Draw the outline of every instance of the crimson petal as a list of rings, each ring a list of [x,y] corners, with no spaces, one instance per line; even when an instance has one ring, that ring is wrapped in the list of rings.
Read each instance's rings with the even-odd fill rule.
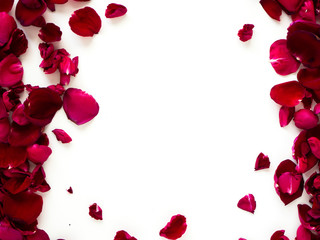
[[[23,70],[22,65],[20,61],[15,55],[11,54],[6,57],[0,62],[0,86],[5,87],[10,87],[18,83],[22,80],[23,74]]]
[[[294,113],[294,118],[293,120],[296,126],[297,127],[301,129],[310,129],[315,127],[316,125],[317,127],[318,120],[319,120],[317,115],[312,111],[308,109],[301,109]]]
[[[4,119],[0,119],[0,142],[6,143],[8,142],[8,138],[10,130],[10,122],[8,118],[2,118]]]
[[[56,129],[52,130],[52,131],[55,135],[58,141],[61,141],[63,143],[68,143],[72,141],[72,139],[64,130],[60,129]]]
[[[134,237],[129,235],[126,231],[122,230],[120,231],[118,231],[115,236],[114,239],[115,240],[138,240]]]
[[[298,72],[297,77],[298,80],[304,87],[316,90],[320,89],[320,69],[317,68],[313,69],[307,68],[303,68],[305,69],[302,69]]]
[[[315,11],[314,4],[312,0],[305,0],[303,4],[300,8],[300,10],[296,13],[292,15],[292,17],[293,21],[302,20],[310,21],[315,22]]]
[[[25,53],[28,47],[28,41],[24,33],[21,29],[15,29],[12,34],[8,42],[4,47],[4,51],[8,54],[12,53],[16,56],[19,57],[21,54]]]
[[[102,214],[102,209],[95,203],[93,203],[93,204],[89,206],[89,215],[93,218],[97,220],[101,220],[103,219]]]
[[[45,2],[42,0],[37,0],[38,5],[37,6],[36,8],[30,8],[25,5],[21,0],[19,0],[16,6],[16,10],[15,13],[16,17],[23,27],[24,26],[29,26],[33,24],[38,18],[42,16],[42,15],[46,10],[47,6]]]
[[[283,127],[287,126],[293,118],[294,117],[295,109],[294,107],[290,107],[282,106],[279,111],[279,118],[280,126]]]
[[[244,24],[242,30],[241,28],[238,32],[238,36],[241,41],[245,42],[251,39],[252,38],[254,25],[252,24]]]
[[[1,0],[0,3],[0,12],[9,12],[11,9],[13,5],[14,1],[15,0]]]
[[[1,47],[7,43],[12,33],[17,27],[16,23],[13,17],[8,14],[5,12],[0,12],[0,47]]]
[[[293,107],[300,103],[304,97],[306,92],[305,89],[299,82],[295,81],[290,81],[284,83],[278,84],[272,87],[270,94],[271,98],[277,103],[284,106],[289,107]]]
[[[265,169],[270,167],[270,163],[269,158],[267,155],[265,155],[261,152],[256,159],[255,165],[255,169],[256,171],[258,170]]]
[[[170,220],[163,229],[160,230],[160,236],[164,237],[168,239],[174,240],[180,238],[185,232],[187,228],[186,220],[185,216],[181,215],[182,214],[179,214],[172,216]]]
[[[239,200],[237,206],[241,209],[249,212],[254,213],[254,212],[256,208],[256,202],[254,196],[251,194],[247,194],[249,195],[246,195]]]
[[[112,3],[108,5],[106,10],[105,13],[106,18],[114,18],[122,16],[126,14],[127,10],[128,9],[124,6],[119,4],[113,3]]]
[[[289,238],[284,235],[285,231],[283,230],[279,230],[275,232],[274,232],[270,239],[271,240],[289,240]]]
[[[47,23],[46,25],[41,28],[38,35],[40,39],[44,41],[45,42],[51,42],[60,41],[61,39],[62,33],[59,27],[53,23]]]
[[[0,226],[0,232],[1,240],[23,240],[23,236],[22,235],[19,231],[8,226]]]
[[[260,3],[263,8],[270,17],[278,21],[280,21],[280,17],[282,13],[282,9],[278,2],[275,0],[260,0]]]
[[[31,161],[36,164],[42,164],[48,159],[52,152],[51,148],[47,146],[35,144],[32,144],[34,145],[28,147],[27,150],[27,158]]]
[[[31,124],[25,125],[26,126],[21,126],[15,123],[12,123],[12,124],[8,138],[8,142],[13,146],[26,146],[34,144],[37,141],[41,134],[41,128],[35,125]]]
[[[304,1],[305,0],[277,0],[282,7],[284,11],[288,14],[291,14],[297,12],[300,8]]]
[[[98,114],[99,110],[99,106],[98,104],[92,96],[83,91],[79,89],[74,88],[71,88],[67,89],[64,95],[63,102],[63,108],[66,113],[68,118],[72,121],[78,125],[84,124],[85,123],[91,120]]]
[[[71,28],[72,31],[78,35],[85,37],[91,37],[95,34],[99,33],[101,26],[101,20],[99,16],[96,12],[95,10],[90,7],[84,7],[86,8],[79,9],[75,11],[72,15],[69,20],[69,24]]]
[[[48,235],[44,230],[38,229],[37,230],[34,234],[30,235],[28,235],[26,236],[26,240],[50,240],[49,236]]]

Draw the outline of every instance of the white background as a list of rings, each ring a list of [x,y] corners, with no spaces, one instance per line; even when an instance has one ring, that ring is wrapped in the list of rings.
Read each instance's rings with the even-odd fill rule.
[[[295,73],[286,78],[276,75],[269,62],[269,47],[274,41],[285,37],[290,18],[283,13],[280,23],[271,19],[264,11],[258,1],[248,0],[215,1],[209,0],[164,0],[160,1],[142,0],[116,2],[126,6],[129,10],[125,16],[117,19],[106,19],[104,13],[109,1],[95,0],[80,3],[70,0],[66,5],[56,5],[56,12],[45,14],[47,21],[56,23],[63,30],[62,41],[55,44],[56,48],[66,48],[72,57],[79,56],[79,74],[71,80],[70,87],[80,88],[93,95],[100,105],[100,112],[94,120],[79,127],[67,119],[63,110],[58,112],[53,122],[46,128],[53,153],[44,166],[52,190],[44,194],[44,208],[39,220],[39,228],[45,229],[52,239],[62,238],[68,240],[113,240],[116,232],[123,229],[140,240],[160,240],[159,232],[174,214],[183,214],[187,219],[188,228],[181,240],[219,239],[234,240],[241,237],[251,240],[268,240],[275,230],[284,229],[289,239],[293,239],[299,223],[296,204],[308,202],[302,197],[285,207],[275,192],[273,185],[273,175],[277,166],[282,160],[291,159],[291,149],[293,141],[298,132],[292,125],[281,129],[278,120],[279,106],[269,98],[270,88],[277,83],[296,79]],[[42,86],[58,83],[59,74],[45,75],[39,67],[41,60],[38,49],[38,29],[34,27],[22,27],[29,40],[29,51],[21,58],[24,68],[24,82]],[[69,29],[68,20],[73,11],[86,6],[92,6],[102,18],[102,27],[100,33],[91,38],[79,37]],[[237,209],[238,199],[249,193],[255,194],[257,204],[257,211],[253,214]],[[238,39],[237,32],[247,22],[255,25],[253,38],[245,44]],[[255,159],[260,152],[267,154],[271,162],[271,169],[254,172]],[[70,144],[62,144],[57,141],[51,131],[56,128],[62,128],[74,139]],[[103,221],[93,220],[88,214],[88,206],[95,202],[103,209]],[[73,195],[66,191],[70,185],[75,190]]]

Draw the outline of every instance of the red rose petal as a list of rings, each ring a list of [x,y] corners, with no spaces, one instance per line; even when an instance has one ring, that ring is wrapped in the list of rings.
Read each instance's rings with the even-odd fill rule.
[[[297,175],[290,172],[284,172],[286,173],[281,174],[278,180],[278,184],[281,192],[284,193],[291,195],[292,195],[297,192],[300,186],[301,181],[302,177],[301,175]]]
[[[185,232],[187,228],[186,219],[183,215],[177,214],[179,215],[176,215],[172,216],[170,220],[163,229],[160,230],[160,236],[164,237],[168,239],[174,240],[180,238]]]
[[[15,29],[12,34],[7,44],[5,45],[3,50],[8,54],[12,53],[13,54],[18,57],[22,54],[25,53],[28,47],[28,41],[24,33],[21,29]]]
[[[17,124],[22,126],[25,125],[29,124],[30,122],[26,116],[25,115],[24,110],[24,106],[23,104],[19,104],[16,108],[12,114],[12,120],[17,123]]]
[[[41,28],[38,35],[40,39],[44,41],[45,42],[51,42],[60,41],[61,39],[62,33],[59,27],[53,23],[47,23],[46,25]]]
[[[282,9],[278,2],[275,0],[260,0],[260,3],[263,8],[270,17],[278,21],[280,21],[280,17],[282,13]]]
[[[48,235],[44,230],[38,229],[37,230],[34,234],[30,235],[28,235],[26,236],[26,240],[50,240],[49,236]]]
[[[305,89],[299,82],[295,81],[291,81],[279,84],[278,84],[272,87],[270,94],[271,98],[277,103],[284,106],[289,107],[293,107],[297,105],[301,102],[304,97],[306,93]]]
[[[36,164],[42,164],[48,159],[52,152],[51,148],[47,146],[35,144],[32,144],[34,145],[28,147],[27,150],[27,158],[31,161]]]
[[[72,141],[72,139],[64,130],[60,129],[56,129],[52,130],[52,131],[55,135],[58,141],[61,141],[63,143],[68,143]]]
[[[0,86],[5,87],[10,87],[18,83],[22,80],[23,74],[23,70],[22,65],[20,61],[15,55],[11,54],[6,57],[0,62]]]
[[[67,89],[64,95],[63,102],[63,108],[66,113],[68,118],[72,121],[78,125],[84,124],[85,123],[91,120],[98,114],[99,110],[99,106],[98,104],[92,96],[83,91],[79,89],[74,88],[71,88]]]
[[[126,231],[122,230],[120,231],[118,231],[115,236],[114,239],[115,240],[138,240],[134,237],[129,235]]]
[[[72,31],[78,35],[85,37],[91,37],[95,34],[99,33],[101,26],[101,20],[99,16],[94,9],[93,9],[89,7],[86,7],[75,11],[72,15],[69,20],[69,24],[71,28]]]
[[[277,0],[282,7],[283,9],[286,13],[291,14],[297,12],[300,8],[304,1],[305,0]]]
[[[122,16],[126,14],[127,10],[128,9],[124,6],[119,4],[113,3],[112,3],[108,5],[106,10],[105,13],[106,18],[114,18]]]
[[[308,109],[301,109],[294,113],[294,118],[293,120],[296,126],[297,127],[301,129],[310,129],[315,127],[316,125],[317,127],[318,120],[319,120],[317,115],[314,114],[314,112]]]
[[[89,211],[89,215],[93,218],[97,220],[101,220],[103,219],[102,216],[102,209],[95,203],[91,205],[90,204]]]
[[[255,166],[255,170],[258,171],[256,170],[266,169],[270,167],[270,163],[269,158],[267,155],[265,155],[261,152],[256,159]]]
[[[251,194],[249,194],[245,196],[239,200],[237,206],[241,209],[249,212],[254,213],[254,212],[256,208],[256,202],[254,196]]]
[[[0,12],[9,12],[12,8],[14,1],[15,0],[1,0],[0,3]]]
[[[252,38],[254,25],[252,24],[244,24],[242,30],[241,28],[238,32],[238,36],[241,41],[245,42],[251,39]]]
[[[28,189],[31,183],[31,179],[29,176],[20,174],[20,176],[12,177],[5,182],[3,186],[4,188],[5,189],[12,194],[16,194],[26,190],[27,189]]]
[[[294,107],[290,107],[282,106],[279,111],[279,118],[280,126],[283,127],[287,126],[293,118],[294,117],[295,109]]]
[[[285,231],[283,230],[279,230],[275,232],[274,232],[270,239],[271,240],[289,240],[289,238],[284,235]]]
[[[16,17],[23,27],[24,26],[29,26],[33,24],[38,18],[42,16],[42,15],[46,10],[47,6],[45,2],[42,0],[37,1],[38,5],[36,7],[32,8],[28,7],[20,0],[19,0],[17,4],[15,13]]]
[[[309,137],[307,141],[308,141],[310,148],[312,152],[315,156],[316,157],[320,159],[320,140],[318,138],[314,137]]]
[[[287,48],[287,40],[283,39],[281,39],[276,41],[271,45],[270,50],[270,61],[272,66],[277,73],[281,75],[287,75],[296,72],[300,65],[300,62],[295,59]]]
[[[72,187],[70,187],[66,190],[71,194],[73,194],[73,190]]]
[[[314,172],[307,180],[305,184],[305,188],[306,192],[310,195],[314,195],[318,193],[320,193],[320,174],[319,174],[316,172]]]
[[[43,201],[41,196],[31,192],[21,192],[21,193],[14,195],[4,195],[3,200],[3,210],[4,214],[14,221],[21,221],[27,224],[31,224],[35,222],[40,214],[42,210]]]
[[[298,80],[304,87],[316,90],[320,89],[320,69],[317,68],[313,69],[308,68],[304,68],[299,71],[297,75]]]
[[[0,12],[0,47],[1,47],[6,44],[9,40],[12,33],[17,27],[16,23],[13,17],[8,14],[5,12]]]
[[[300,9],[297,13],[292,15],[292,17],[293,21],[302,20],[310,21],[315,22],[316,18],[315,17],[315,11],[314,4],[312,0],[305,0],[303,4],[300,8]]]
[[[34,144],[37,141],[41,134],[41,128],[32,124],[30,124],[23,126],[18,125],[14,123],[13,122],[8,138],[8,142],[13,146],[26,146]]]
[[[8,118],[4,118],[0,119],[0,142],[5,143],[9,142],[8,141],[8,137],[10,132],[10,123]]]
[[[0,232],[1,240],[23,240],[23,236],[22,235],[18,230],[14,229],[9,226],[0,226]]]

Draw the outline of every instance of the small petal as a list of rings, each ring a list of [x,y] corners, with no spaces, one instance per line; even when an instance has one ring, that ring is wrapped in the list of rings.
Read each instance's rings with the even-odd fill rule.
[[[251,194],[249,194],[245,196],[239,200],[237,206],[241,209],[249,212],[254,213],[254,212],[256,208],[256,202],[254,196]]]
[[[177,214],[179,215],[176,215],[172,216],[170,220],[163,229],[160,230],[160,236],[164,237],[168,239],[174,240],[180,238],[185,232],[187,228],[186,219],[183,215]]]
[[[36,164],[42,164],[48,159],[52,152],[51,148],[47,146],[35,144],[32,144],[34,145],[28,147],[27,150],[27,158],[31,161]]]
[[[280,126],[283,127],[287,126],[293,118],[294,117],[295,109],[294,107],[290,107],[282,106],[279,111],[279,118]]]
[[[41,28],[38,35],[41,40],[45,42],[51,42],[60,41],[61,39],[62,33],[59,27],[53,23],[47,23],[46,25]]]
[[[256,170],[266,169],[270,167],[270,163],[269,158],[267,155],[265,155],[261,152],[258,156],[255,163],[255,170],[258,171]]]
[[[134,237],[129,235],[126,231],[122,230],[120,231],[118,231],[115,236],[114,239],[115,240],[138,240]]]
[[[277,103],[283,106],[289,107],[293,107],[299,104],[305,96],[306,92],[305,88],[298,82],[296,81],[288,81],[290,82],[286,82],[273,86],[270,92],[270,95],[273,100]]]
[[[285,231],[283,230],[279,230],[275,232],[274,232],[270,239],[271,240],[289,240],[289,238],[284,235]]]
[[[254,25],[252,24],[244,24],[242,30],[241,28],[238,32],[238,36],[241,41],[245,42],[251,39],[252,38]]]
[[[102,216],[102,209],[95,203],[91,205],[90,204],[89,211],[89,215],[93,218],[97,220],[101,220],[103,219]]]
[[[8,42],[4,47],[3,49],[5,53],[6,53],[9,55],[11,53],[18,57],[24,53],[25,53],[28,47],[28,41],[25,34],[24,33],[21,29],[15,29],[12,34]]]
[[[315,127],[316,125],[317,127],[318,120],[319,120],[317,115],[314,114],[314,112],[308,109],[301,109],[294,113],[294,118],[293,120],[296,126],[297,127],[301,129],[310,129]]]
[[[23,74],[23,69],[22,65],[20,61],[15,55],[11,54],[10,54],[1,61],[0,62],[0,86],[5,87],[10,87],[18,83],[22,80]]]
[[[119,4],[113,3],[112,3],[108,5],[106,10],[105,13],[106,18],[114,18],[122,16],[126,14],[127,10],[128,9],[124,6]]]
[[[270,17],[278,21],[280,21],[280,17],[282,13],[282,11],[281,7],[277,1],[275,0],[260,0],[260,3],[263,8]]]
[[[71,194],[73,194],[73,190],[72,187],[70,187],[66,190]]]
[[[68,143],[72,141],[72,139],[64,130],[60,129],[56,129],[52,130],[52,131],[55,135],[58,141],[61,141],[63,143]]]

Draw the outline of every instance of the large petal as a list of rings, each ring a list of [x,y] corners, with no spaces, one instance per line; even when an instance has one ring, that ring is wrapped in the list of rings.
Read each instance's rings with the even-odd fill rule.
[[[284,106],[289,107],[293,107],[300,103],[304,97],[306,92],[305,89],[299,82],[295,81],[288,81],[290,82],[286,82],[273,86],[270,92],[270,95],[273,100],[277,103]]]

